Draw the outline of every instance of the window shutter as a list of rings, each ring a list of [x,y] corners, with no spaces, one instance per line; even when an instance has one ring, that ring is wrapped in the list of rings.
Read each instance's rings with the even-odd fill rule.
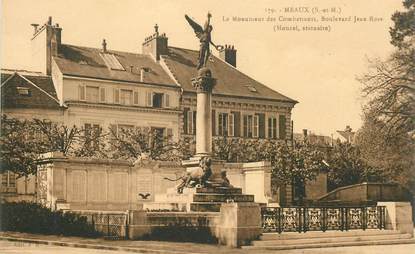
[[[163,95],[165,103],[164,106],[167,108],[171,107],[170,106],[170,95],[168,94],[164,94],[164,97]]]
[[[139,94],[137,90],[136,89],[133,93],[133,103],[134,105],[138,105],[139,103]]]
[[[265,114],[261,113],[262,114],[258,114],[259,122],[259,138],[265,138]]]
[[[100,87],[100,102],[105,102],[106,100],[106,92],[105,87]]]
[[[252,137],[257,138],[259,133],[258,129],[259,125],[259,119],[258,115],[254,115],[253,118],[253,128]]]
[[[234,116],[234,136],[236,137],[240,137],[241,135],[241,113],[239,112],[232,112],[232,113]]]
[[[146,104],[148,107],[152,107],[152,92],[146,92]]]
[[[86,100],[86,89],[85,85],[79,85],[79,100],[84,101]]]
[[[211,120],[212,124],[212,136],[215,136],[216,134],[216,111],[214,110],[212,110]]]
[[[274,138],[278,138],[277,133],[277,118],[272,118],[272,137]]]
[[[187,125],[188,134],[194,134],[193,131],[193,123],[194,125],[193,120],[194,120],[193,117],[193,113],[192,111],[188,111],[187,113],[188,117],[187,116],[188,120],[188,127]]]
[[[118,88],[114,88],[114,89],[113,93],[114,91],[113,98],[114,96],[113,100],[115,104],[119,104],[120,102],[120,90]]]
[[[189,119],[188,121],[188,116],[189,108],[184,108],[183,117],[183,130],[184,134],[189,134],[188,123]]]
[[[231,112],[228,116],[228,136],[233,137],[234,135],[234,114],[232,113]]]
[[[196,134],[196,116],[197,112],[195,111],[193,111],[193,134]]]
[[[286,137],[286,119],[285,115],[279,115],[279,138],[281,139],[285,139]]]
[[[245,115],[243,117],[243,137],[248,137],[248,117],[249,116]]]
[[[169,141],[171,141],[173,137],[173,130],[171,128],[167,128],[167,137]]]

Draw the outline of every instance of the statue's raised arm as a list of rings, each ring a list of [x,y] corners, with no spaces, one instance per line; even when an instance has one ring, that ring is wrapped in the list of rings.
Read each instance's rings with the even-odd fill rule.
[[[193,29],[196,35],[200,42],[200,46],[198,62],[197,69],[199,69],[203,67],[205,67],[210,55],[210,49],[209,47],[211,43],[217,50],[221,50],[222,46],[216,46],[211,40],[211,33],[213,29],[213,28],[210,24],[210,19],[212,16],[209,12],[207,16],[207,20],[204,26],[205,27],[203,27],[193,20],[187,15],[185,15],[185,18],[190,25]]]

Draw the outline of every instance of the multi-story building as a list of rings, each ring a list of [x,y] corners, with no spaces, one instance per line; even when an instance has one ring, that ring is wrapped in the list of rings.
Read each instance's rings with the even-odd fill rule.
[[[135,126],[154,128],[167,135],[171,135],[176,139],[183,135],[195,135],[196,93],[190,81],[196,74],[197,51],[169,46],[167,35],[159,33],[157,25],[154,33],[145,39],[142,45],[142,52],[125,52],[110,50],[107,42],[103,39],[101,48],[93,48],[63,44],[61,40],[62,29],[49,18],[48,22],[39,28],[35,26],[34,36],[31,40],[33,57],[33,71],[38,71],[52,79],[59,106],[61,121],[69,125],[106,128],[112,126],[130,127]],[[218,82],[213,91],[212,130],[214,136],[257,138],[291,139],[291,110],[297,102],[273,90],[239,71],[236,67],[236,48],[227,45],[224,50],[219,53],[219,57],[212,56],[208,65]]]
[[[59,122],[69,126],[76,125],[87,129],[126,128],[141,127],[154,129],[164,136],[168,136],[175,140],[185,137],[190,137],[196,133],[196,93],[191,83],[191,79],[196,76],[197,51],[169,46],[166,34],[159,33],[157,24],[153,34],[144,40],[141,52],[123,52],[110,49],[109,42],[102,40],[100,49],[66,44],[61,41],[63,29],[57,24],[53,24],[51,16],[43,26],[34,25],[34,32],[31,39],[33,68],[30,73],[18,71],[2,71],[2,90],[7,88],[11,94],[2,112],[20,118],[39,118]],[[236,49],[232,46],[227,46],[217,56],[211,56],[208,66],[217,80],[212,99],[212,131],[214,136],[221,136],[251,138],[265,138],[287,140],[292,138],[291,110],[297,102],[279,93],[244,74],[236,68]]]

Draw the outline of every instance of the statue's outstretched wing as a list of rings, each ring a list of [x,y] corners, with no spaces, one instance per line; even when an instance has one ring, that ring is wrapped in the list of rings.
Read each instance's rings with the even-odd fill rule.
[[[203,29],[202,26],[201,26],[193,20],[187,15],[185,15],[185,18],[193,29],[197,37],[198,37],[203,33]]]

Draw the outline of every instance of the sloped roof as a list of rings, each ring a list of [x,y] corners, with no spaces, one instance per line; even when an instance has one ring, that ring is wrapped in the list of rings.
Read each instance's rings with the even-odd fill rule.
[[[7,108],[43,108],[56,109],[60,108],[59,101],[51,77],[47,76],[32,74],[22,74],[17,72],[3,71],[2,69],[1,78],[2,85],[1,88],[1,99],[2,107]],[[29,88],[29,95],[20,95],[18,92],[17,87]]]
[[[208,62],[207,67],[211,69],[213,77],[217,79],[217,83],[213,90],[213,94],[217,94],[233,96],[237,96],[255,98],[276,100],[294,103],[298,102],[279,93],[248,76],[215,56],[212,56],[212,60]],[[198,57],[198,51],[173,47],[169,47],[169,55],[163,57],[168,67],[182,87],[186,91],[193,92],[196,90],[192,87],[191,80],[197,75],[196,65]],[[251,91],[253,86],[255,91],[256,92]]]
[[[140,71],[141,68],[149,68],[151,72],[146,72],[144,76],[144,83],[150,83],[178,87],[175,80],[173,80],[167,71],[149,55],[108,50],[108,53],[114,54],[125,70],[125,71],[109,69],[101,56],[102,49],[62,44],[59,49],[59,56],[54,58],[61,72],[66,75],[111,80],[135,82],[141,82]],[[293,103],[298,102],[281,94],[253,79],[216,57],[212,56],[213,61],[208,62],[208,66],[212,71],[213,76],[217,79],[217,83],[213,91],[213,94],[244,97],[259,99],[265,99],[283,101]],[[184,91],[191,92],[195,92],[190,80],[195,77],[197,72],[195,63],[197,62],[198,52],[194,50],[185,49],[174,47],[169,47],[169,55],[163,55],[162,57],[168,68],[171,73],[181,86]],[[134,66],[132,72],[130,66]]]
[[[150,71],[145,73],[144,78],[144,82],[149,83],[158,84],[178,87],[176,84],[163,69],[160,64],[154,61],[150,55],[140,54],[109,50],[107,52],[115,55],[118,60],[124,68],[125,71],[109,69],[100,54],[102,53],[101,49],[77,46],[62,44],[59,49],[59,56],[54,58],[59,68],[63,74],[76,76],[112,80],[135,82],[141,82],[140,69],[149,67]],[[131,66],[133,66],[133,71],[131,71]]]

